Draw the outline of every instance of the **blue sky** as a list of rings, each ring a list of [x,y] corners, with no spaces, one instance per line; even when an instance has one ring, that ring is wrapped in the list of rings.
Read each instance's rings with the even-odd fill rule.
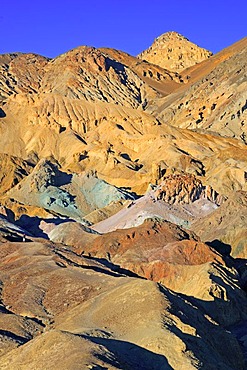
[[[179,1],[145,0],[91,0],[87,1],[79,0],[0,0],[0,54],[12,52],[33,52],[50,57],[54,57],[80,45],[88,45],[98,47],[104,46],[119,49],[134,55],[149,47],[157,36],[168,31],[176,31],[182,34],[191,41],[216,53],[247,35],[247,0],[183,0]]]

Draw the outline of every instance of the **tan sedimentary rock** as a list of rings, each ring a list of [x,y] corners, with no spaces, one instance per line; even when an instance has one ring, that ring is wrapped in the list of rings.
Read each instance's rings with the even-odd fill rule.
[[[203,186],[203,185],[200,179],[195,177],[194,175],[188,174],[184,175],[179,174],[175,175],[171,175],[167,177],[161,182],[153,194],[156,199],[161,199],[168,203],[173,204],[175,203],[188,204],[200,199],[207,199],[219,205],[223,202],[222,197],[209,186]]]
[[[84,369],[99,366],[111,369],[140,369],[140,357],[142,367],[155,370],[172,368],[177,369],[193,369],[203,365],[209,368],[217,365],[227,369],[235,368],[244,369],[243,357],[236,339],[216,324],[210,317],[206,317],[199,308],[178,294],[147,280],[124,276],[108,268],[102,263],[83,257],[79,257],[58,245],[43,241],[29,243],[5,243],[0,246],[1,261],[2,301],[2,308],[8,310],[8,314],[0,313],[0,333],[5,335],[6,340],[26,338],[26,344],[18,342],[10,347],[11,351],[1,357],[1,368],[7,370],[16,368],[25,369],[43,369],[48,366],[54,370],[59,367]],[[5,350],[3,342],[0,347]]]
[[[145,50],[137,56],[141,59],[146,60],[151,63],[155,64],[163,68],[166,68],[171,71],[179,72],[204,60],[209,58],[212,54],[211,52],[192,43],[186,38],[180,34],[176,32],[168,32],[163,34],[156,38],[151,46],[146,50]]]

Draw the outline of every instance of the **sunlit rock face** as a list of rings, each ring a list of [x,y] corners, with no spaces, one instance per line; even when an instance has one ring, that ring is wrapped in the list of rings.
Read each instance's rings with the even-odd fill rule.
[[[150,47],[139,54],[138,57],[151,63],[155,64],[172,71],[179,72],[185,69],[203,61],[211,57],[213,53],[209,51],[196,45],[180,34],[176,32],[168,32],[161,35],[155,39],[153,43]]]

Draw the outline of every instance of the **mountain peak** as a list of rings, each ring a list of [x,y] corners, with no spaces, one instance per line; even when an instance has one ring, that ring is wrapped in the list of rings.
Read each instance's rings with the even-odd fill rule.
[[[169,31],[157,37],[149,48],[138,55],[139,58],[144,59],[151,63],[156,64],[163,68],[165,68],[172,71],[179,72],[204,60],[210,57],[212,53],[206,49],[202,48],[191,42],[185,37],[179,33],[174,31]]]
[[[156,40],[167,39],[165,40],[176,39],[181,39],[179,40],[183,39],[189,41],[186,37],[179,33],[175,31],[169,31],[167,32],[162,34],[156,38]]]

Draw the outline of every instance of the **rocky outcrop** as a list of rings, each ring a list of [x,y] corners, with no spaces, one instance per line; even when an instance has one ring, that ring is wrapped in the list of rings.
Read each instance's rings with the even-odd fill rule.
[[[44,74],[44,69],[46,65],[49,61],[49,59],[39,55],[31,53],[26,54],[18,53],[11,54],[6,54],[0,55],[0,101],[5,100],[10,96],[14,94],[25,93],[37,93],[40,86],[41,81]]]
[[[186,38],[180,34],[176,32],[168,32],[156,38],[153,43],[148,49],[142,52],[137,56],[141,59],[146,60],[151,63],[158,65],[171,71],[179,72],[189,67],[201,62],[206,59],[212,56],[211,52],[203,48],[201,48],[191,42]]]
[[[197,178],[193,175],[188,174],[186,175],[176,174],[178,175],[171,175],[165,178],[154,191],[153,195],[155,199],[160,199],[170,204],[189,204],[194,202],[200,199],[207,199],[219,206],[223,202],[224,198],[221,196],[209,186],[204,186],[199,178]]]

